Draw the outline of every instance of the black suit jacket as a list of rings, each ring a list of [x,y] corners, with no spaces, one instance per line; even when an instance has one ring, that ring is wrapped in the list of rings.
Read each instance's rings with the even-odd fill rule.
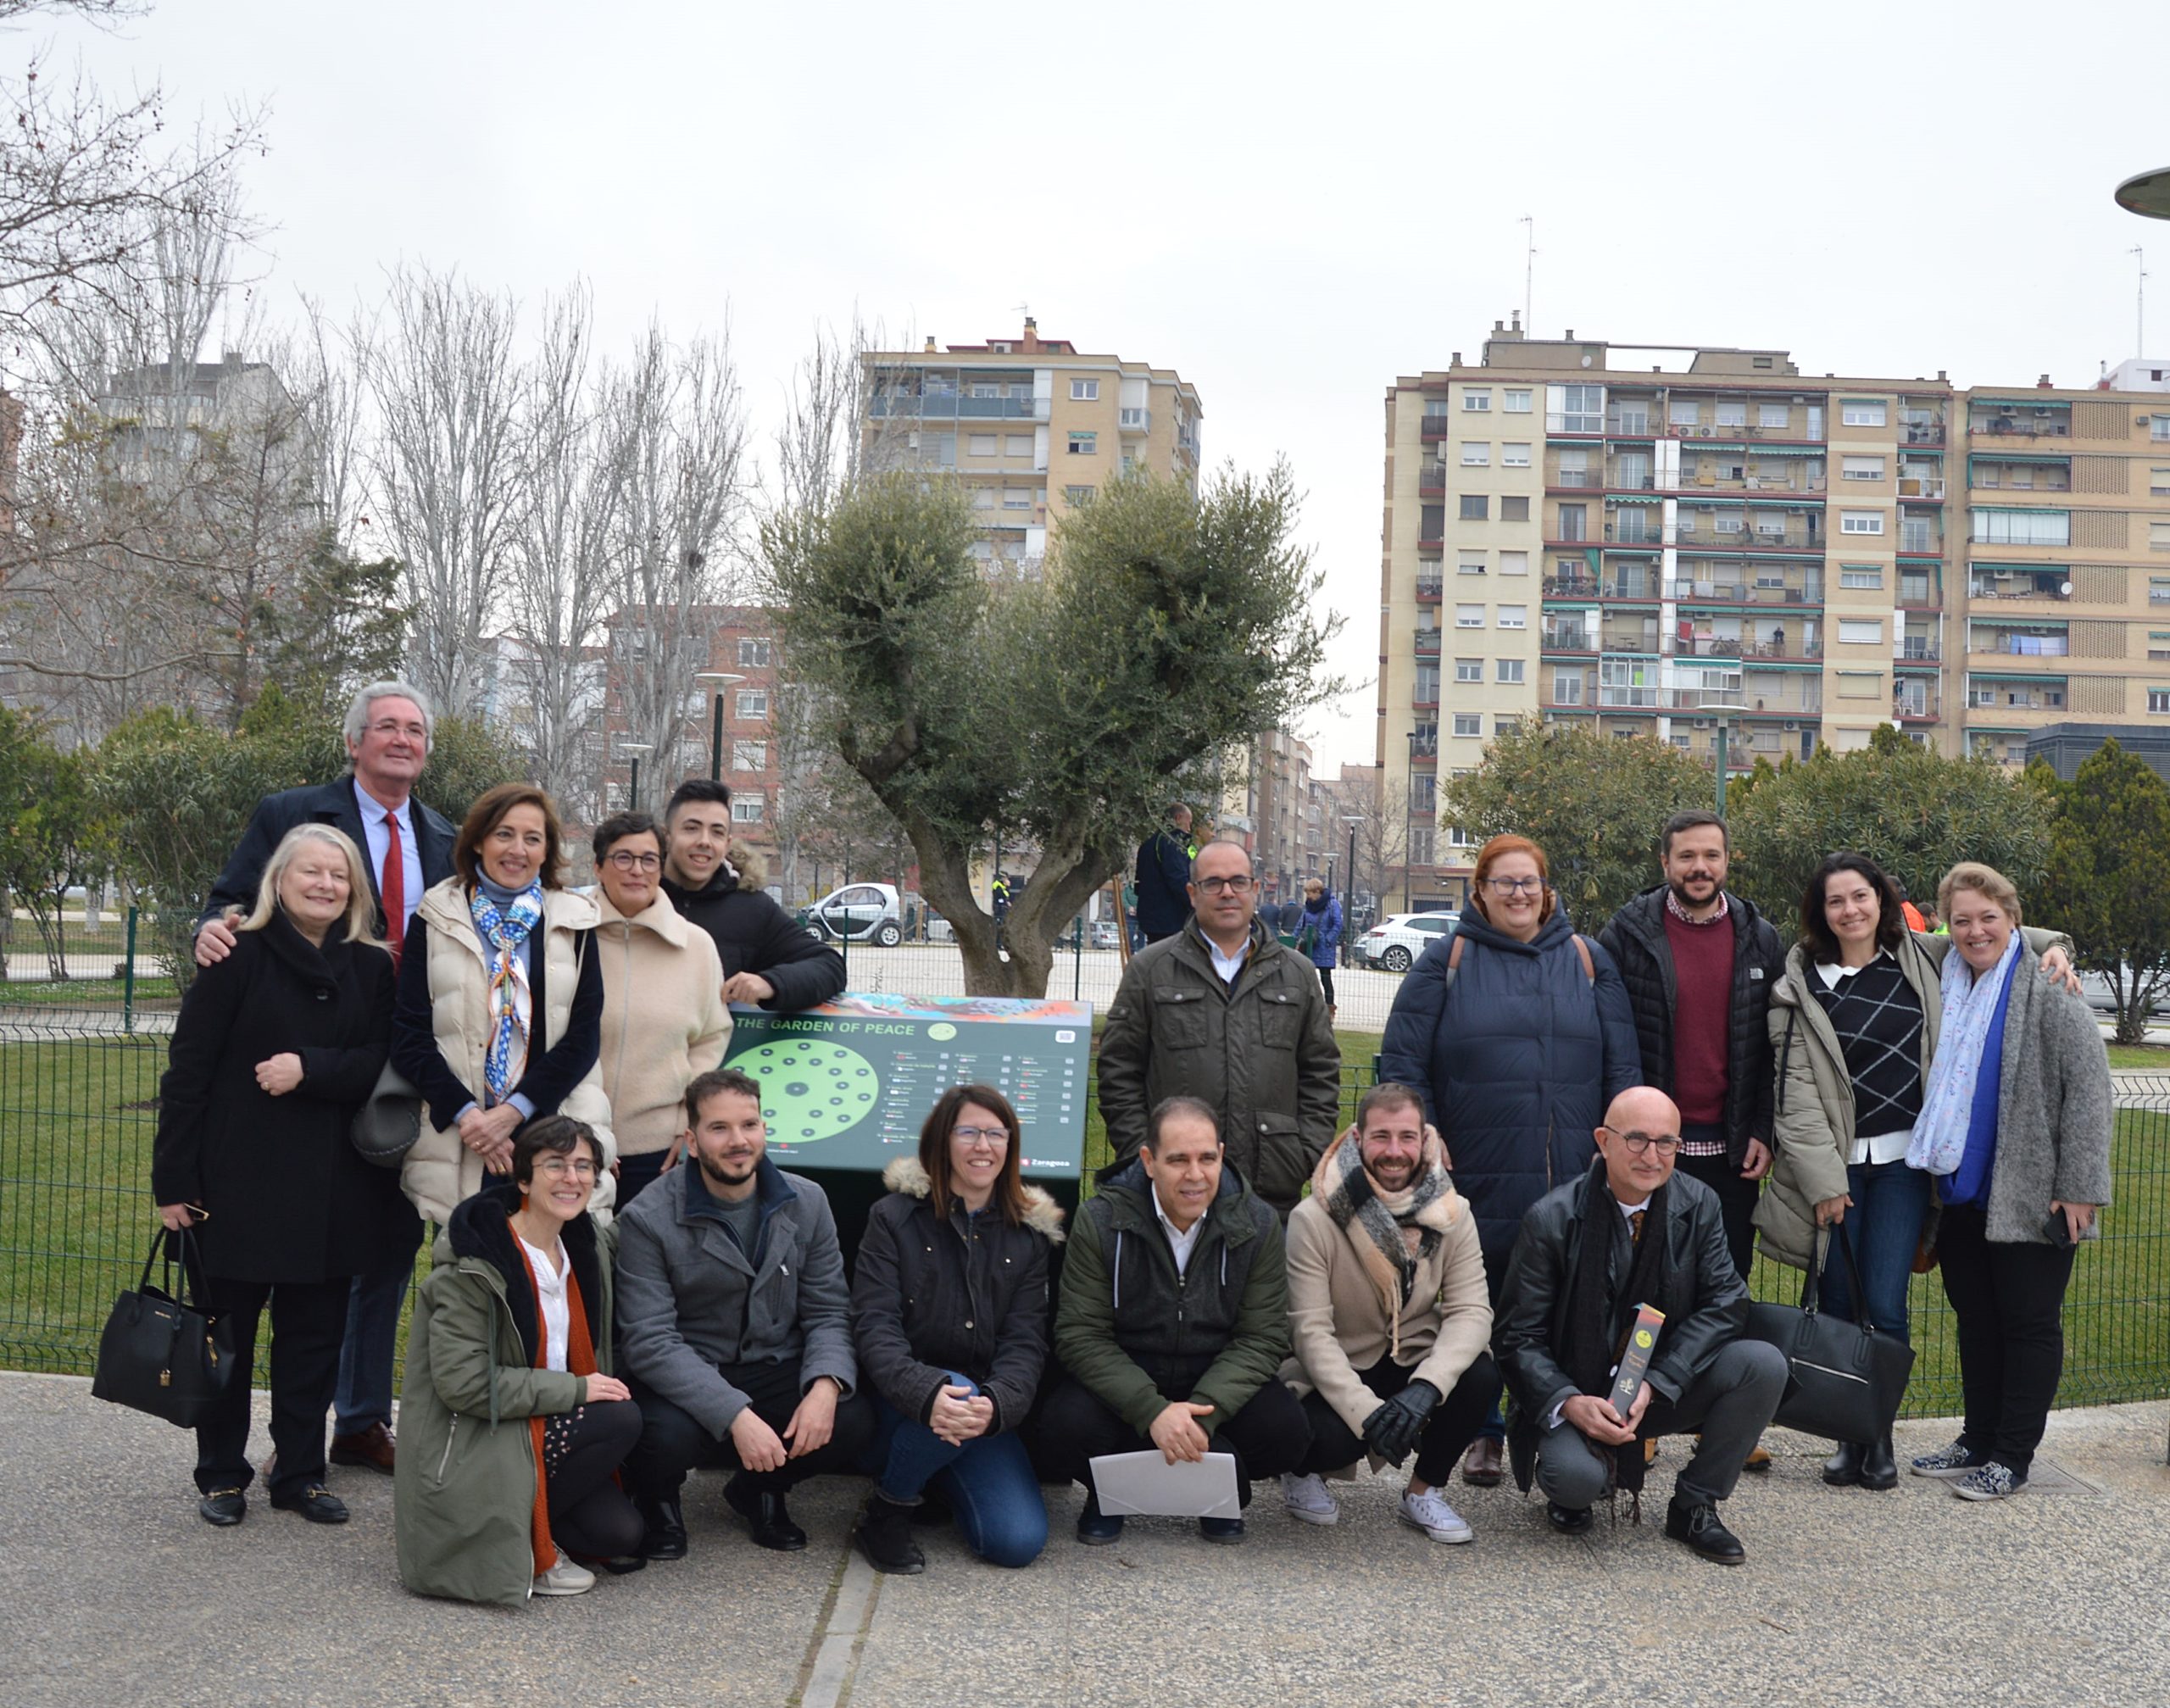
[[[198,926],[235,907],[247,912],[253,908],[264,868],[282,837],[296,826],[311,821],[330,825],[346,833],[361,852],[364,866],[370,866],[368,842],[355,793],[355,782],[350,774],[325,786],[307,786],[269,795],[259,800],[242,837],[212,887]],[[452,875],[456,826],[417,799],[410,799],[410,818],[416,832],[426,888]],[[377,903],[376,929],[381,936],[386,928],[376,870],[368,872],[373,898]]]

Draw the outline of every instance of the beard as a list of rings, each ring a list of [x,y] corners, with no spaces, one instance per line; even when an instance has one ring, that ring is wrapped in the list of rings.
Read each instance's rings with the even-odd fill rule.
[[[1668,880],[1668,886],[1673,896],[1684,906],[1706,905],[1715,899],[1723,886],[1713,879],[1705,877],[1685,881]],[[1697,883],[1707,886],[1707,892],[1700,897],[1690,893],[1689,883]]]

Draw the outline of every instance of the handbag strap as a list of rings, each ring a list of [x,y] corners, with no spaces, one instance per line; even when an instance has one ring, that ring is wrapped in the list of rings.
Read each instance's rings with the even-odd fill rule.
[[[1865,1294],[1849,1232],[1843,1221],[1817,1230],[1815,1257],[1805,1280],[1801,1309],[1812,1315],[1819,1310],[1822,1272],[1834,1239],[1845,1267],[1857,1327],[1873,1333],[1877,1326],[1868,1319]]]

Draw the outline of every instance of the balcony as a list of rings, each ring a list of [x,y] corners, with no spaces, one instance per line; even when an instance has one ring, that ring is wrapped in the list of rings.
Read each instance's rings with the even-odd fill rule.
[[[1666,597],[1686,604],[1714,604],[1780,605],[1821,605],[1823,597],[1823,584],[1821,576],[1803,576],[1796,582],[1774,583],[1760,579],[1750,582],[1697,574],[1667,581]],[[1693,571],[1697,560],[1687,560],[1683,565]]]
[[[1942,531],[1924,523],[1902,521],[1900,528],[1898,550],[1900,555],[1925,556],[1942,556],[1945,538]]]
[[[1656,686],[1634,687],[1603,684],[1599,687],[1597,704],[1600,709],[1654,710],[1661,709],[1666,691]]]
[[[1757,526],[1751,530],[1740,526],[1737,519],[1732,527],[1722,527],[1715,516],[1683,512],[1676,528],[1677,541],[1684,545],[1699,545],[1729,551],[1786,550],[1821,552],[1824,548],[1822,531],[1802,523],[1791,523],[1783,527]]]
[[[2069,437],[2071,434],[2071,404],[2067,402],[2041,403],[2015,399],[1978,403],[1970,409],[1967,425],[1970,436],[1978,438]]]
[[[1418,481],[1420,496],[1426,498],[1444,498],[1446,477],[1444,465],[1435,459],[1425,463],[1421,468]]]
[[[2034,599],[2065,603],[2071,598],[2067,570],[2061,567],[2041,570],[1998,570],[1989,573],[1977,565],[1969,582],[1969,598],[1978,600]]]
[[[949,394],[915,394],[877,393],[868,399],[869,417],[928,420],[981,420],[1047,422],[1049,418],[1049,400],[1044,398],[987,398]]]
[[[1828,479],[1821,476],[1811,476],[1804,471],[1782,476],[1768,473],[1730,475],[1706,464],[1692,468],[1683,465],[1673,489],[1686,492],[1703,491],[1752,493],[1790,493],[1823,494],[1828,491]]]
[[[1594,578],[1574,576],[1547,576],[1541,581],[1542,597],[1594,600],[1600,597],[1600,583]]]
[[[1945,442],[1945,429],[1942,413],[1907,409],[1901,412],[1899,437],[1901,443],[1909,446],[1940,446]]]
[[[1547,483],[1550,487],[1566,489],[1602,489],[1606,483],[1602,471],[1585,469],[1556,469],[1548,472]]]
[[[1668,423],[1663,430],[1664,436],[1683,441],[1709,440],[1717,442],[1822,442],[1827,438],[1820,415],[1814,420],[1790,419],[1785,426],[1771,426],[1700,421]],[[1795,416],[1801,414],[1796,407]]]
[[[1941,654],[1940,637],[1934,635],[1906,634],[1900,637],[1895,657],[1900,663],[1934,663],[1940,660]]]
[[[1652,438],[1660,435],[1653,425],[1655,417],[1646,409],[1607,414],[1604,430],[1607,437]]]
[[[1444,581],[1442,576],[1419,575],[1415,582],[1415,598],[1420,603],[1438,603],[1443,596]]]
[[[1674,639],[1670,648],[1675,657],[1810,661],[1819,659],[1823,654],[1820,642],[1802,642],[1798,637],[1789,638],[1780,634],[1760,640],[1752,636],[1699,636]]]
[[[1633,519],[1624,519],[1616,522],[1608,522],[1604,527],[1604,539],[1606,543],[1630,546],[1659,547],[1664,543],[1662,526],[1655,520],[1642,521]]]
[[[1597,632],[1583,626],[1573,624],[1558,624],[1548,621],[1541,626],[1541,650],[1547,653],[1594,653],[1599,651]]]
[[[1427,413],[1421,419],[1420,438],[1422,442],[1434,442],[1446,438],[1449,435],[1451,418],[1449,414]]]
[[[1940,474],[1912,473],[1902,464],[1898,476],[1898,489],[1900,498],[1931,502],[1942,502],[1945,496],[1945,483]]]
[[[1437,629],[1419,629],[1415,632],[1415,654],[1418,659],[1436,659],[1440,655],[1441,631]]]
[[[2065,657],[2069,655],[2069,637],[2066,631],[2045,630],[2016,630],[1999,626],[1972,625],[1968,630],[1967,648],[1969,654],[2034,657]]]
[[[1150,431],[1150,410],[1144,408],[1123,407],[1119,411],[1119,431],[1124,435],[1145,435]]]

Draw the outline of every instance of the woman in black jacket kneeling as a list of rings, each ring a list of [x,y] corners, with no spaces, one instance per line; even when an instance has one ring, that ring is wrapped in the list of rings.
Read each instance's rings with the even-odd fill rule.
[[[1049,1246],[1062,1238],[1060,1210],[1044,1191],[1021,1181],[1019,1119],[1004,1094],[982,1084],[947,1091],[923,1124],[916,1160],[899,1157],[883,1173],[891,1193],[873,1206],[859,1252],[852,1296],[855,1344],[861,1374],[876,1389],[880,1423],[872,1466],[876,1486],[854,1538],[871,1564],[884,1572],[920,1572],[925,1558],[910,1533],[910,1515],[931,1484],[948,1496],[967,1545],[993,1564],[1021,1567],[1039,1555],[1048,1534],[1044,1503],[1027,1451],[1015,1433],[1032,1405],[1048,1345]]]

